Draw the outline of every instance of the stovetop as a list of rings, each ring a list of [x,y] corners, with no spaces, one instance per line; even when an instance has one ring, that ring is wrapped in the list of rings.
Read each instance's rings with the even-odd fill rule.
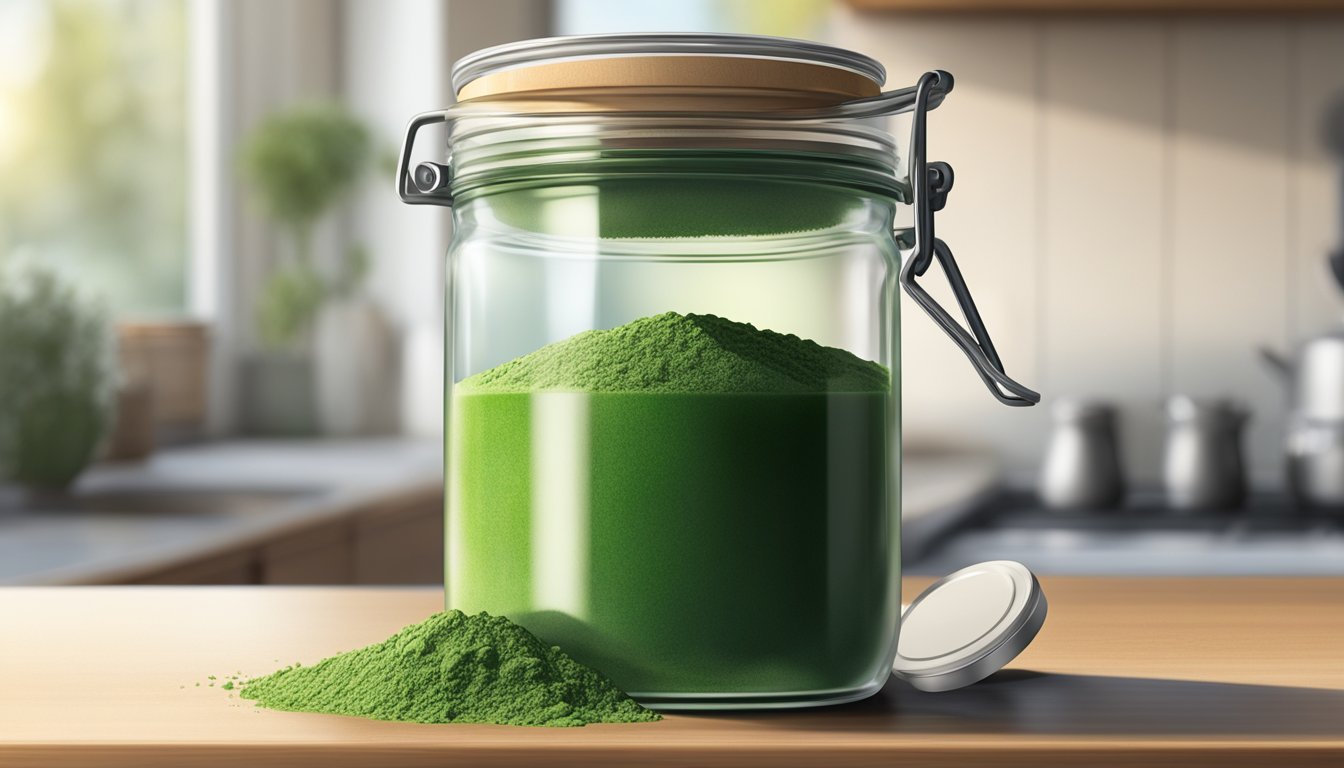
[[[906,551],[903,567],[907,574],[941,575],[978,561],[997,559],[1019,560],[1040,574],[1138,575],[1344,575],[1344,515],[1298,510],[1285,494],[1254,493],[1241,510],[1186,512],[1165,507],[1160,492],[1136,492],[1122,509],[1068,512],[1045,510],[1032,492],[1006,491],[992,498],[917,551]]]

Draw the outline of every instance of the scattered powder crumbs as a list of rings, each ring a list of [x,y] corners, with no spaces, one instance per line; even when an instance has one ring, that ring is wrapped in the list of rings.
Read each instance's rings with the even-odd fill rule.
[[[628,723],[657,721],[661,716],[639,705],[604,677],[505,618],[482,613],[472,616],[449,610],[407,627],[385,641],[328,658],[310,667],[294,665],[262,677],[241,682],[241,696],[270,709],[350,715],[375,719],[427,723],[478,723],[539,726],[580,726],[592,723]]]

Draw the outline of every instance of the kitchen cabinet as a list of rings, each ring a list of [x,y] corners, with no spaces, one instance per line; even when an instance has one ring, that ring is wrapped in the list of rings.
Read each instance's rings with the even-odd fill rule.
[[[170,565],[119,573],[99,582],[109,584],[207,585],[238,585],[441,584],[443,579],[444,537],[442,491],[435,487],[399,493],[344,509],[301,528],[263,536],[249,544],[185,558]]]
[[[257,562],[251,551],[232,551],[200,558],[126,579],[126,583],[149,585],[227,585],[248,584],[257,583]]]
[[[893,679],[876,697],[849,705],[805,710],[681,714],[656,723],[559,728],[411,724],[264,710],[208,683],[208,675],[258,675],[295,661],[305,663],[378,641],[442,608],[441,588],[354,589],[321,587],[120,589],[116,588],[0,588],[0,617],[0,657],[0,765],[12,768],[88,765],[129,766],[480,766],[539,764],[554,766],[694,765],[699,766],[1042,766],[1344,766],[1344,671],[1338,638],[1344,637],[1344,579],[1175,579],[1044,577],[1041,582],[1050,602],[1049,616],[1037,640],[1001,673],[963,690],[928,695]],[[915,595],[929,580],[906,579],[903,594]]]
[[[260,564],[259,584],[351,584],[354,573],[353,558],[352,526],[344,520],[324,524],[280,538],[261,547],[258,552]]]
[[[361,584],[442,584],[444,571],[444,521],[442,495],[425,498],[405,500],[370,510],[358,516],[354,522],[353,582]]]

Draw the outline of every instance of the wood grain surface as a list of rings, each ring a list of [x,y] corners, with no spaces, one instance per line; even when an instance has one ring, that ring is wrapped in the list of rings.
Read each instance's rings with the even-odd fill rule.
[[[1051,613],[1038,640],[1004,672],[962,691],[924,695],[893,679],[878,696],[858,704],[798,711],[673,715],[658,723],[559,729],[406,724],[263,710],[209,683],[208,675],[259,675],[295,661],[310,662],[378,640],[440,608],[441,594],[432,589],[241,587],[0,588],[0,767],[248,765],[253,766],[546,765],[847,766],[1213,765],[1344,766],[1344,579],[1120,579],[1042,578]],[[923,580],[906,580],[907,597],[925,585]]]

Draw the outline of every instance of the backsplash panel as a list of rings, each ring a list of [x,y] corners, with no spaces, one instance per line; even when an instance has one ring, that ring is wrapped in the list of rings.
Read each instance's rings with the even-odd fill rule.
[[[993,447],[1014,473],[1034,475],[1049,433],[1051,399],[1065,395],[1109,398],[1121,406],[1125,455],[1132,478],[1145,485],[1160,478],[1163,431],[1162,402],[1171,394],[1237,397],[1254,409],[1246,448],[1253,481],[1262,488],[1282,484],[1280,446],[1285,408],[1281,388],[1256,357],[1257,345],[1285,346],[1338,321],[1342,304],[1323,262],[1339,239],[1339,170],[1319,142],[1322,107],[1344,88],[1344,21],[1334,17],[965,17],[868,13],[838,8],[831,27],[833,41],[878,57],[888,67],[890,85],[905,84],[927,68],[946,68],[959,78],[955,94],[930,120],[930,156],[953,163],[959,177],[938,229],[956,252],[1010,372],[1046,393],[1042,408],[1005,410],[986,395],[963,359],[914,305],[906,305],[903,325],[905,418],[909,439],[966,442]]]

